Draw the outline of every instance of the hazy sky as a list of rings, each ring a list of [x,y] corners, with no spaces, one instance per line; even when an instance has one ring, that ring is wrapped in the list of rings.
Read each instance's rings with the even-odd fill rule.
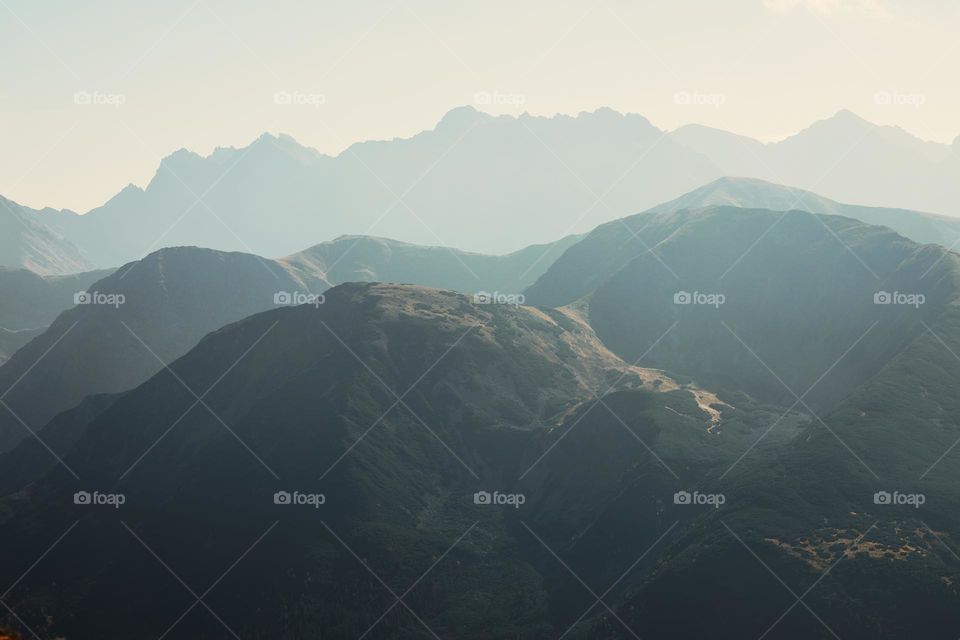
[[[483,110],[504,113],[575,113],[604,106],[643,114],[663,129],[695,121],[767,140],[781,138],[845,107],[876,123],[897,124],[926,139],[950,143],[960,132],[960,3],[950,0],[583,0],[382,0],[253,2],[248,0],[77,1],[0,0],[0,194],[27,205],[87,210],[102,203],[130,181],[145,186],[163,156],[183,146],[205,154],[217,146],[243,146],[264,131],[289,133],[303,143],[334,154],[355,140],[406,136],[430,127],[451,107],[473,103],[478,92],[498,97]],[[681,91],[694,97],[688,106],[675,103]],[[878,92],[893,96],[890,104],[877,104]],[[277,92],[289,94],[291,104],[276,103]]]

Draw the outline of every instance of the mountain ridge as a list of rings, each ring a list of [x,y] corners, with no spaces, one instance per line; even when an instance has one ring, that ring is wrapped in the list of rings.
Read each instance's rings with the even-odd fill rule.
[[[64,275],[94,270],[94,265],[83,251],[48,224],[44,223],[42,219],[54,215],[51,210],[36,211],[22,206],[12,201],[0,196],[0,266],[10,268],[25,268],[41,275]]]
[[[528,493],[537,528],[551,528],[550,540],[619,511],[623,503],[597,503],[591,496],[624,494],[624,500],[643,500],[631,536],[618,535],[614,563],[668,531],[654,514],[657,496],[674,489],[672,473],[635,439],[717,453],[709,415],[700,411],[691,395],[655,371],[633,369],[598,345],[589,328],[555,310],[473,303],[468,296],[422,287],[355,282],[330,289],[325,305],[283,308],[250,316],[211,334],[171,366],[177,377],[161,372],[130,392],[72,412],[80,423],[61,422],[65,442],[79,436],[63,456],[88,489],[123,492],[130,508],[122,517],[143,540],[160,540],[158,551],[190,581],[215,577],[216,568],[279,518],[286,521],[230,580],[234,603],[260,599],[268,610],[288,609],[293,629],[344,629],[344,635],[359,635],[386,607],[343,541],[390,583],[417,579],[410,565],[431,564],[459,535],[464,542],[409,601],[432,626],[459,637],[510,638],[519,633],[551,634],[570,622],[569,611],[550,612],[568,598],[542,556],[517,531],[517,515],[477,503],[472,493],[497,486]],[[12,607],[49,634],[138,636],[171,624],[154,603],[177,597],[164,581],[127,581],[132,574],[153,575],[153,561],[109,511],[78,511],[77,535],[64,539],[58,569],[60,592],[87,603],[68,614],[40,620],[38,612],[58,609],[62,601],[45,586],[51,565],[44,565],[22,583]],[[15,514],[0,523],[6,539],[3,567],[16,565],[13,553],[37,543],[28,534],[38,526],[55,528],[63,522],[64,504],[80,484],[61,466],[2,501]],[[251,606],[216,604],[245,635],[286,632],[285,624]],[[271,494],[283,488],[325,492],[322,516],[277,505]],[[634,423],[633,432],[605,413],[588,411],[595,393],[615,385],[605,400]],[[100,616],[101,594],[128,583],[125,612]],[[578,455],[590,447],[609,454],[609,475],[586,482],[596,472]],[[417,637],[419,622],[391,616],[382,622],[382,634]],[[563,492],[545,490],[557,476],[584,488],[581,501],[556,504]],[[740,444],[771,414],[761,411],[747,424],[729,423]],[[194,401],[184,388],[213,389],[205,397],[211,411],[182,413]],[[558,450],[514,489],[516,475],[554,444]],[[199,522],[213,546],[198,556],[187,543]],[[179,632],[192,636],[213,632],[207,619],[188,617]],[[612,549],[609,541],[583,535],[578,550]],[[412,386],[398,412],[382,412],[395,401],[389,390]],[[496,577],[510,578],[511,593],[503,594]],[[742,419],[755,414],[744,400],[738,409]],[[313,427],[305,430],[303,408],[310,407]],[[108,550],[124,560],[99,564]],[[497,606],[470,609],[475,597]],[[558,435],[580,422],[568,443]],[[184,415],[165,437],[158,438],[179,413]],[[337,607],[313,607],[316,602],[339,602]],[[508,604],[520,597],[524,613]],[[609,569],[597,567],[589,575],[601,576]],[[106,568],[93,577],[91,564]],[[722,452],[728,460],[736,445]]]
[[[947,541],[958,531],[955,466],[936,459],[957,437],[955,385],[960,383],[960,362],[939,344],[960,345],[960,257],[934,245],[919,245],[883,227],[836,215],[716,206],[634,216],[574,243],[550,269],[564,275],[572,253],[598,272],[597,282],[564,309],[479,301],[461,293],[401,284],[347,283],[328,289],[324,303],[260,311],[210,332],[169,365],[122,394],[89,397],[48,423],[51,446],[81,481],[31,440],[0,456],[2,558],[12,581],[47,544],[36,530],[62,531],[79,521],[56,557],[22,581],[10,605],[53,637],[145,637],[171,624],[155,602],[192,602],[172,583],[131,578],[165,574],[130,534],[143,539],[190,584],[208,584],[270,526],[277,527],[228,581],[229,591],[210,604],[245,635],[273,637],[323,629],[346,638],[361,635],[393,601],[363,564],[393,587],[412,584],[436,558],[445,558],[408,603],[429,626],[448,636],[486,638],[551,637],[622,638],[627,628],[651,637],[759,636],[790,604],[756,556],[792,585],[822,582],[810,605],[849,639],[898,638],[911,623],[925,633],[959,622],[952,582],[960,568],[933,537],[915,533],[927,523]],[[930,464],[925,512],[876,506],[873,494],[882,490],[910,491]],[[375,624],[382,637],[419,637],[421,625],[412,617],[388,616]],[[70,504],[74,491],[124,495],[120,511]],[[823,636],[816,620],[791,620],[778,635],[791,640]],[[316,510],[275,503],[282,491],[324,496]],[[191,637],[218,633],[210,617],[188,616],[179,632]],[[880,288],[926,296],[914,305],[876,301]],[[923,611],[892,605],[912,591],[928,594]],[[595,611],[591,590],[617,584],[604,598],[614,617]],[[680,291],[726,296],[714,305],[676,299]],[[865,599],[857,587],[891,580],[897,587]],[[517,507],[484,505],[484,493],[524,499]],[[686,494],[724,499],[717,506],[685,504]],[[124,612],[105,598],[126,584]],[[728,618],[682,615],[691,607]],[[685,585],[685,598],[664,597]],[[844,561],[826,577],[824,566]]]
[[[103,205],[80,215],[66,212],[38,214],[41,219],[105,266],[127,263],[161,244],[207,246],[220,250],[238,250],[276,257],[299,251],[302,235],[323,238],[362,234],[388,237],[417,244],[441,244],[499,256],[547,240],[588,231],[595,225],[650,208],[722,176],[741,175],[794,185],[840,201],[956,215],[960,194],[960,160],[949,145],[920,140],[901,129],[874,125],[844,110],[776,143],[765,143],[695,124],[664,132],[640,114],[620,113],[607,107],[572,115],[491,115],[466,105],[451,110],[432,128],[407,137],[355,142],[333,156],[308,147],[285,135],[263,134],[243,147],[218,147],[205,157],[183,148],[166,156],[145,189],[127,187]],[[827,160],[839,154],[843,161],[835,165]]]

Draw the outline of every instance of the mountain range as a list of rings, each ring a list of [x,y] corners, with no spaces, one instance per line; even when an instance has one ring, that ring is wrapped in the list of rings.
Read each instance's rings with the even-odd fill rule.
[[[365,236],[344,236],[278,260],[277,267],[290,272],[295,278],[311,281],[318,290],[346,281],[406,282],[470,293],[482,291],[520,292],[537,280],[581,236],[569,236],[549,245],[534,245],[505,256],[492,256],[433,246],[419,246],[388,239]],[[902,210],[841,204],[815,194],[754,179],[721,178],[673,200],[650,208],[649,213],[665,213],[722,204],[748,208],[760,208],[784,211],[794,209],[847,216],[872,224],[886,226],[919,243],[936,243],[949,248],[960,242],[960,222],[948,217]],[[76,276],[77,280],[49,277],[45,281],[25,270],[0,270],[0,288],[6,301],[0,320],[0,362],[38,335],[60,312],[70,307],[73,295],[111,272],[105,269]],[[600,228],[566,258],[568,262],[587,249],[598,235],[609,233],[611,238],[616,239],[625,223],[619,221]],[[593,269],[616,251],[608,247],[599,255],[588,258]],[[578,272],[569,282],[592,273],[589,267]],[[534,294],[551,285],[549,276],[540,283]],[[547,303],[558,302],[548,296],[540,300]],[[258,258],[264,265],[270,261]]]
[[[81,216],[65,211],[42,216],[43,221],[95,256],[98,264],[110,266],[136,259],[162,245],[195,245],[276,257],[301,249],[304,237],[321,239],[347,235],[378,235],[418,244],[445,245],[476,252],[502,254],[588,230],[599,215],[607,219],[641,209],[688,190],[718,175],[708,159],[667,138],[643,117],[604,110],[575,117],[493,117],[466,106],[449,112],[434,128],[407,139],[357,143],[333,158],[303,146],[288,136],[264,135],[244,148],[219,148],[206,158],[182,149],[163,159],[155,176],[144,189],[130,185],[102,206]]]
[[[9,601],[33,629],[79,637],[147,637],[174,625],[178,634],[198,638],[222,632],[218,619],[188,609],[191,598],[154,558],[149,548],[189,584],[208,584],[259,536],[270,533],[209,603],[226,625],[247,638],[322,632],[335,636],[427,637],[426,627],[461,637],[540,637],[573,618],[558,603],[583,603],[551,576],[559,574],[523,527],[542,530],[551,541],[577,539],[577,553],[606,556],[591,575],[605,578],[612,566],[663,534],[657,505],[673,486],[675,455],[687,450],[700,452],[684,461],[683,473],[698,473],[709,459],[731,460],[774,414],[745,400],[727,425],[729,439],[721,442],[707,430],[717,421],[713,395],[652,370],[631,367],[609,353],[578,318],[559,311],[509,305],[481,305],[452,292],[400,285],[348,284],[329,290],[325,305],[278,309],[244,319],[206,337],[195,349],[136,389],[111,399],[94,399],[51,425],[73,442],[60,465],[5,501],[3,568],[14,572],[39,540],[29,531],[76,528],[56,549],[56,560],[30,573]],[[124,512],[68,505],[76,491],[123,492]],[[406,601],[417,617],[389,609],[392,598],[378,579],[403,591],[433,562],[438,567]],[[478,501],[473,493],[491,490],[529,495],[531,514]],[[316,507],[279,503],[274,493],[321,495]],[[118,584],[124,584],[124,611],[102,612]],[[607,458],[607,472],[599,476],[588,460],[595,455]],[[616,413],[596,407],[598,392]],[[559,434],[577,427],[567,442]],[[556,446],[556,455],[535,461]],[[643,443],[655,443],[663,458]]]
[[[332,285],[350,281],[374,281],[408,283],[451,289],[470,295],[483,292],[516,295],[532,283],[578,237],[570,237],[552,245],[534,246],[506,256],[487,256],[437,247],[422,247],[380,238],[342,237],[276,261],[250,254],[186,247],[159,250],[114,272],[96,272],[73,277],[43,278],[28,271],[0,271],[0,287],[5,295],[3,320],[13,331],[0,345],[9,354],[22,347],[0,370],[0,390],[8,407],[0,416],[0,451],[9,448],[88,395],[119,392],[135,386],[193,347],[203,336],[225,324],[281,304],[300,304],[309,299],[322,303],[322,293]],[[89,303],[74,306],[74,293],[89,292]]]
[[[668,214],[644,214],[600,227],[563,256],[528,292],[529,303],[556,306],[571,305],[584,315],[607,346],[629,362],[643,355],[656,343],[658,348],[647,356],[651,365],[691,376],[709,387],[743,391],[767,401],[790,404],[793,391],[811,390],[807,402],[813,407],[844,397],[924,331],[931,318],[954,295],[954,255],[937,246],[914,244],[885,228],[872,226],[842,217],[730,207],[714,207]],[[874,303],[877,292],[908,292],[924,302],[913,307],[897,306],[888,310]],[[834,363],[840,354],[853,345],[860,349],[854,357]],[[873,320],[885,319],[865,336]],[[761,362],[778,374],[771,376]]]
[[[144,189],[130,184],[104,205],[81,216],[69,211],[43,210],[33,217],[75,245],[99,267],[116,267],[164,246],[192,245],[278,257],[301,249],[304,237],[320,239],[349,235],[377,235],[417,244],[454,246],[472,252],[502,254],[589,230],[595,225],[650,208],[725,175],[755,178],[817,192],[841,201],[956,216],[960,192],[960,159],[950,145],[922,141],[897,128],[876,126],[845,110],[780,142],[768,144],[696,125],[665,132],[641,116],[604,109],[575,116],[491,116],[466,106],[450,111],[435,128],[406,139],[357,143],[336,156],[324,155],[285,136],[264,135],[244,148],[219,148],[207,157],[182,149],[163,159],[154,177]]]
[[[954,638],[960,625],[960,468],[957,463],[960,355],[960,221],[945,215],[957,195],[954,151],[843,112],[779,143],[765,144],[695,125],[664,133],[639,116],[604,110],[575,117],[492,117],[467,108],[450,112],[435,129],[406,140],[357,144],[334,158],[273,135],[204,158],[183,150],[167,158],[146,190],[130,186],[94,212],[37,211],[0,200],[0,221],[11,224],[0,275],[0,576],[10,586],[0,598],[0,637],[72,638],[243,637],[581,639],[658,638]]]
[[[572,235],[550,244],[532,245],[507,255],[485,255],[444,247],[415,245],[385,238],[366,236],[345,236],[320,244],[277,261],[292,272],[307,277],[321,277],[332,285],[348,282],[374,282],[407,283],[468,293],[485,292],[519,293],[531,285],[571,246],[581,238]]]
[[[866,205],[910,209],[956,216],[960,191],[960,157],[954,145],[930,142],[918,138],[899,127],[874,125],[846,109],[830,118],[818,121],[802,131],[778,142],[766,143],[723,131],[698,125],[687,125],[671,133],[674,139],[710,158],[727,175],[753,177],[815,191],[838,200]]]
[[[960,298],[959,256],[934,245],[917,245],[890,230],[831,215],[717,206],[669,213],[651,212],[601,226],[570,250],[527,292],[529,302],[559,306],[587,320],[607,347],[628,361],[637,358],[674,376],[713,389],[732,407],[740,393],[798,411],[809,419],[798,435],[763,457],[749,447],[735,463],[716,465],[698,487],[704,495],[723,495],[730,508],[711,509],[667,550],[647,577],[624,595],[620,619],[585,622],[578,637],[615,639],[626,625],[641,637],[948,638],[957,624],[955,578],[958,570],[954,448],[959,434],[949,388],[960,382],[957,303]],[[773,420],[756,443],[784,430],[783,420]],[[895,500],[896,496],[914,496],[913,506]],[[812,593],[801,608],[796,594]]]
[[[935,244],[918,244],[889,229],[829,213],[725,205],[670,210],[670,206],[602,225],[567,249],[525,293],[533,307],[410,285],[348,283],[326,290],[323,303],[280,308],[212,320],[213,332],[164,355],[170,369],[143,370],[114,393],[70,398],[40,432],[59,460],[31,437],[1,455],[3,567],[10,583],[65,530],[69,533],[5,600],[30,627],[49,637],[154,637],[168,631],[189,637],[294,637],[322,632],[328,637],[606,638],[651,637],[903,638],[946,638],[958,626],[957,471],[951,451],[960,434],[954,390],[960,382],[960,257]],[[182,291],[207,299],[196,274],[229,273],[225,286],[260,301],[275,274],[289,287],[328,286],[340,250],[326,247],[262,266],[256,257],[195,249],[162,250],[129,270],[142,284],[94,285],[105,292]],[[173,313],[141,302],[149,296],[91,314],[128,313],[172,325]],[[73,504],[77,492],[124,496],[123,506]],[[923,506],[878,500],[883,495],[923,496]],[[726,196],[751,184],[718,184],[709,193]],[[229,293],[201,306],[222,311]],[[123,584],[123,610],[111,604]]]
[[[886,207],[871,207],[840,203],[812,192],[754,178],[725,177],[698,188],[676,199],[651,208],[651,212],[666,213],[715,205],[726,205],[747,208],[759,208],[780,211],[799,210],[819,214],[831,214],[855,219],[871,225],[884,226],[913,241],[922,244],[935,243],[952,250],[960,244],[960,218]]]
[[[5,408],[0,417],[0,449],[6,449],[43,427],[53,416],[76,405],[87,395],[127,390],[162,369],[164,364],[185,353],[203,336],[227,323],[275,306],[274,297],[278,292],[309,292],[311,286],[326,289],[326,283],[303,282],[276,264],[251,255],[175,247],[157,252],[140,261],[127,265],[89,286],[89,300],[62,312],[45,331],[20,349],[0,368],[0,386]]]

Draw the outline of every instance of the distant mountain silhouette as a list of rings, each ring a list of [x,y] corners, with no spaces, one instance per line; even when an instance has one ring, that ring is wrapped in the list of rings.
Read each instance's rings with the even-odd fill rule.
[[[770,144],[699,125],[688,125],[671,132],[661,131],[640,115],[619,113],[607,108],[574,116],[491,116],[467,106],[451,110],[433,129],[402,140],[359,142],[333,158],[303,146],[288,136],[265,134],[244,148],[219,148],[205,158],[183,148],[165,158],[145,190],[131,184],[102,206],[82,216],[69,211],[44,210],[38,217],[78,246],[101,267],[120,265],[164,246],[193,245],[279,257],[301,249],[305,238],[327,239],[344,235],[373,235],[423,245],[445,245],[487,254],[503,254],[589,230],[598,224],[648,208],[722,176],[746,176],[807,189],[841,201],[954,215],[960,213],[960,157],[949,145],[925,142],[898,128],[875,126],[846,110],[780,142]]]
[[[869,224],[885,226],[920,244],[935,243],[953,250],[960,244],[960,218],[885,207],[870,207],[836,202],[815,193],[758,179],[735,177],[725,177],[699,188],[672,201],[653,207],[651,211],[663,213],[716,205],[727,205],[746,208],[760,208],[780,211],[801,210],[819,214],[834,214],[853,218]]]
[[[43,221],[45,219],[53,220],[56,216],[65,215],[51,210],[34,211],[0,196],[0,267],[28,269],[42,275],[58,275],[75,273],[92,270],[94,265],[86,254]]]
[[[781,141],[767,144],[745,137],[699,125],[683,126],[670,134],[674,139],[710,158],[727,175],[753,177],[815,191],[837,200],[865,205],[908,209],[955,216],[960,215],[960,157],[949,145],[924,141],[898,127],[875,125],[844,109],[831,117],[814,123],[802,131]]]
[[[0,369],[0,391],[12,411],[0,410],[0,450],[6,449],[43,427],[55,415],[76,405],[88,394],[123,391],[138,384],[195,345],[201,337],[223,325],[274,306],[277,292],[323,291],[327,283],[294,276],[278,264],[251,255],[192,248],[172,248],[159,251],[90,285],[91,303],[74,306],[60,315],[47,330],[17,351]]]
[[[42,278],[26,271],[0,272],[0,291],[11,296],[0,318],[9,318],[10,329],[49,325],[57,311],[67,308],[45,332],[0,333],[0,357],[21,350],[0,368],[0,394],[13,387],[5,400],[17,415],[0,410],[0,451],[31,435],[19,420],[38,432],[53,416],[76,405],[84,396],[100,393],[114,393],[134,387],[195,344],[206,334],[230,322],[276,306],[274,294],[286,294],[292,304],[304,304],[307,294],[320,294],[332,285],[353,281],[380,281],[447,287],[467,294],[492,293],[519,294],[552,264],[578,237],[572,236],[551,245],[533,246],[505,256],[488,256],[438,247],[425,247],[371,237],[342,237],[276,261],[248,254],[187,247],[162,249],[101,279],[103,272],[74,277]],[[73,307],[74,293],[89,290],[95,294],[124,296],[122,305],[90,304]]]
[[[304,239],[322,240],[345,235],[373,235],[425,245],[446,245],[476,252],[502,254],[584,232],[600,222],[646,208],[721,175],[708,159],[676,142],[640,115],[623,115],[606,108],[574,117],[490,116],[467,106],[450,111],[435,128],[406,139],[356,143],[336,157],[323,155],[285,136],[263,135],[245,148],[220,148],[206,158],[183,149],[166,157],[145,189],[130,185],[102,206],[82,216],[67,212],[49,212],[43,219],[86,250],[102,267],[123,264],[164,246],[194,245],[278,257],[303,249]]]
[[[485,255],[436,246],[420,246],[388,239],[365,236],[344,236],[278,260],[294,272],[323,278],[333,285],[348,282],[386,282],[414,284],[469,293],[484,291],[490,292],[519,293],[535,281],[568,248],[579,240],[580,236],[569,236],[549,245],[534,245],[504,256]]]

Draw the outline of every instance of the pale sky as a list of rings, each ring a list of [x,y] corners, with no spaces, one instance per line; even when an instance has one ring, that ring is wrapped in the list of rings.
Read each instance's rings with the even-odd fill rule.
[[[0,194],[26,205],[87,210],[101,204],[130,181],[145,187],[162,157],[183,146],[206,155],[216,146],[244,146],[265,131],[290,134],[302,143],[333,154],[354,141],[408,136],[433,126],[449,108],[473,103],[478,92],[496,93],[499,103],[479,107],[493,113],[573,114],[603,106],[643,114],[662,129],[697,122],[766,140],[779,139],[845,107],[876,123],[899,125],[922,138],[949,143],[960,134],[960,3],[949,0],[548,0],[379,0],[254,2],[250,0],[166,0],[162,2],[0,0]],[[675,103],[678,91],[698,97],[689,106]],[[289,93],[294,104],[276,104],[277,92]],[[895,97],[891,104],[877,104],[880,91]]]

